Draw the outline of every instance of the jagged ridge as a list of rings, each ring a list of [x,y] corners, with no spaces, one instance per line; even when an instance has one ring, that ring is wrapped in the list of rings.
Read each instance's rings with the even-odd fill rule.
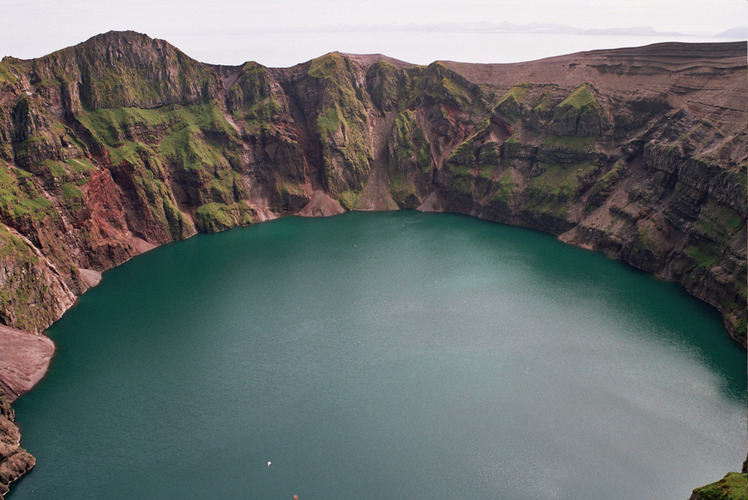
[[[0,65],[0,230],[2,270],[1,322],[30,331],[41,331],[59,317],[88,286],[80,269],[102,271],[154,245],[281,215],[302,212],[332,213],[345,209],[416,208],[459,212],[548,231],[569,242],[603,251],[663,278],[678,281],[692,293],[720,309],[731,333],[745,345],[745,190],[746,156],[744,44],[663,44],[641,48],[591,52],[519,65],[472,65],[444,62],[419,67],[377,56],[351,56],[333,53],[289,69],[270,69],[252,62],[239,67],[212,66],[194,61],[168,43],[132,32],[111,32],[35,60],[4,59]]]

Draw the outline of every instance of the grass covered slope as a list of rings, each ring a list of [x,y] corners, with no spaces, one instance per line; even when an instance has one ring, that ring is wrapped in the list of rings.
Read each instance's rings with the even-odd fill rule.
[[[694,489],[694,490],[689,500],[745,500],[748,496],[748,474],[744,473],[730,472],[724,478],[714,483]]]

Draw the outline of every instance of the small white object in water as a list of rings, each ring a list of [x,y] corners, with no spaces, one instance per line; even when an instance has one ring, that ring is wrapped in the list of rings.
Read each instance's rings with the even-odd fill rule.
[[[268,468],[269,467],[271,466],[271,462],[269,460],[267,463]]]

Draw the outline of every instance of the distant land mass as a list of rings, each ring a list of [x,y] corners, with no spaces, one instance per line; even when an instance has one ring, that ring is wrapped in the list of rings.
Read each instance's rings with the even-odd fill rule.
[[[722,32],[715,35],[715,37],[722,38],[727,38],[748,39],[748,26],[739,26],[741,27],[736,27]]]
[[[267,68],[251,61],[236,67],[200,63],[166,42],[132,32],[110,32],[34,60],[4,57],[0,70],[0,322],[34,338],[56,320],[100,277],[100,273],[156,246],[204,232],[214,232],[288,215],[327,216],[350,210],[417,210],[459,213],[548,232],[568,243],[597,251],[678,284],[721,312],[729,335],[746,346],[746,166],[748,162],[746,63],[746,42],[700,44],[664,43],[644,47],[594,51],[515,64],[479,64],[437,62],[421,67],[379,55],[330,54],[287,68]],[[0,460],[0,484],[6,485],[33,466],[33,458],[19,448],[9,403],[31,386],[5,390],[0,425],[11,444]],[[0,357],[14,354],[0,348]]]
[[[649,26],[639,26],[600,28],[581,28],[553,23],[536,23],[518,24],[505,21],[500,23],[485,22],[423,23],[409,23],[405,24],[395,23],[347,24],[344,23],[313,28],[315,32],[384,32],[390,31],[469,32],[480,32],[554,34],[627,36],[685,37],[693,34],[671,31],[658,31]],[[746,27],[738,27],[713,35],[722,38],[741,38],[746,36]],[[305,27],[290,27],[283,30],[293,32],[304,32],[312,29]],[[252,32],[256,33],[257,29],[253,27]],[[275,28],[267,31],[277,31]]]

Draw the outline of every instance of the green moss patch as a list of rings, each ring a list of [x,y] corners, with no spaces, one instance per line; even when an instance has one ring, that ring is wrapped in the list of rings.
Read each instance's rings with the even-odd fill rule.
[[[707,269],[712,267],[719,259],[718,253],[712,244],[706,243],[698,246],[694,245],[687,246],[683,251],[693,260],[697,267]]]
[[[421,127],[415,121],[413,111],[407,110],[398,115],[395,122],[395,128],[397,135],[397,155],[400,160],[410,159],[415,161],[422,173],[427,174],[431,168],[430,146]]]
[[[605,121],[603,109],[587,86],[583,84],[558,105],[550,128],[556,135],[569,136],[573,135],[582,136],[597,136],[601,134]]]
[[[360,195],[360,193],[352,190],[347,190],[341,193],[340,193],[337,199],[341,206],[348,210],[354,210],[357,206]]]
[[[10,221],[27,217],[33,220],[41,220],[48,216],[53,216],[57,214],[54,204],[42,195],[36,179],[28,173],[20,169],[11,169],[5,164],[0,161],[0,217]],[[14,173],[18,171],[18,177]]]
[[[522,83],[515,84],[499,101],[498,105],[508,102],[514,102],[520,104],[523,102],[532,86],[532,84],[528,82],[520,82]]]
[[[198,231],[208,233],[213,233],[225,230],[240,225],[248,225],[252,223],[252,217],[253,213],[244,202],[240,202],[229,205],[213,202],[200,206],[195,212],[195,224]]]
[[[542,164],[538,165],[545,170],[539,175],[531,179],[528,191],[527,207],[530,211],[538,213],[549,213],[556,216],[563,217],[567,212],[570,202],[574,200],[584,186],[586,180],[596,168],[594,164],[585,163],[569,166],[563,166],[555,164]]]
[[[567,136],[547,135],[542,144],[556,147],[583,152],[596,152],[597,149],[594,138],[589,136]]]
[[[742,218],[732,210],[726,207],[714,204],[707,204],[701,208],[697,219],[694,224],[694,229],[700,234],[716,242],[724,244],[728,244],[729,240],[745,227]]]
[[[507,206],[511,206],[514,200],[515,192],[515,185],[512,176],[510,172],[505,172],[497,181],[495,187],[495,191],[491,199],[494,202],[499,202]]]
[[[111,164],[119,165],[124,162],[134,165],[154,166],[153,162],[144,162],[144,155],[152,159],[160,157],[187,170],[193,170],[218,166],[228,168],[229,163],[240,164],[240,140],[236,131],[225,119],[216,104],[202,104],[190,106],[170,106],[156,110],[145,110],[134,108],[100,109],[84,113],[80,119],[93,135],[108,148]],[[156,167],[161,162],[155,160]]]
[[[528,93],[532,86],[529,82],[523,82],[515,85],[501,98],[497,104],[496,109],[499,112],[510,121],[515,121],[520,117],[522,105],[526,98]]]
[[[748,496],[748,477],[747,473],[730,472],[722,479],[714,483],[697,488],[693,491],[694,495],[698,495],[698,499],[713,500],[745,500]]]
[[[18,79],[17,78],[11,69],[11,63],[5,59],[0,62],[0,86],[5,83],[9,84],[12,86],[18,83]]]
[[[588,107],[600,108],[598,102],[585,84],[583,84],[575,90],[572,94],[559,104],[559,108],[572,107],[578,110],[582,110]]]

